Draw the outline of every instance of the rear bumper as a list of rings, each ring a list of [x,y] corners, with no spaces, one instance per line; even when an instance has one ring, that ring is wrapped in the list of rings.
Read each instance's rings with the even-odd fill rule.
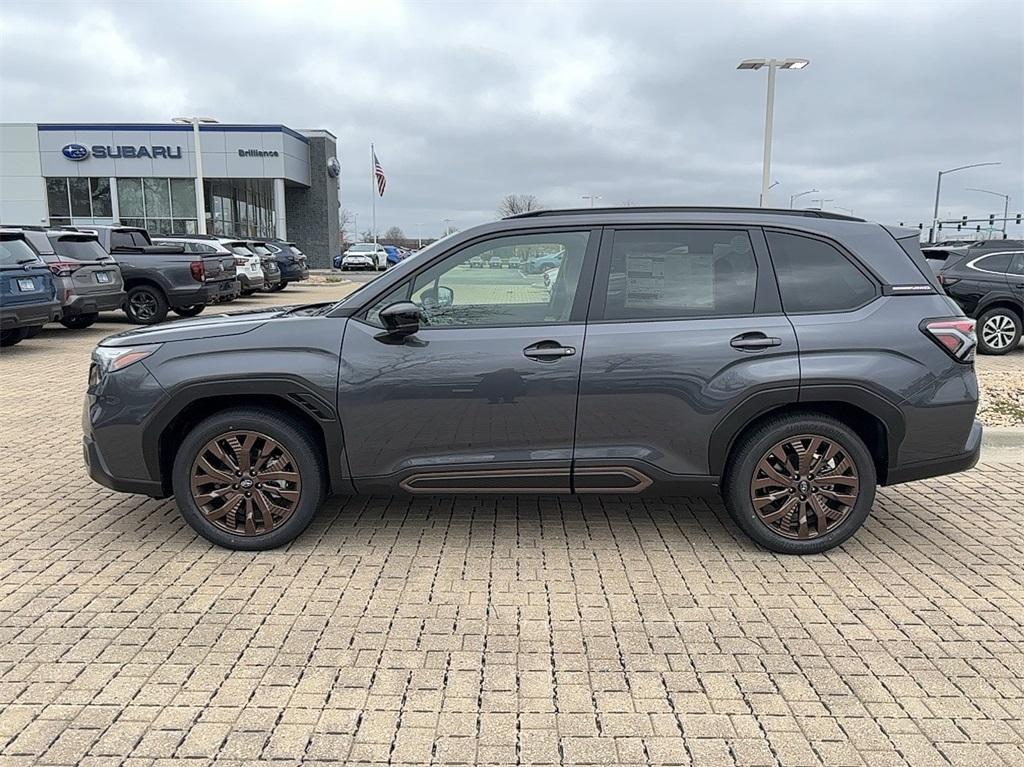
[[[956,473],[974,468],[980,458],[983,433],[983,427],[980,421],[974,419],[963,453],[893,467],[888,470],[886,485],[890,485]]]
[[[16,306],[6,306],[0,309],[0,328],[6,330],[15,328],[40,326],[60,319],[62,315],[62,310],[59,302],[53,302]]]
[[[292,264],[281,265],[281,280],[291,282],[300,281],[308,279],[309,275],[308,267],[300,266]]]
[[[63,316],[75,316],[106,311],[115,311],[121,307],[125,299],[125,293],[120,290],[101,293],[78,295],[72,295],[70,300],[63,307]]]

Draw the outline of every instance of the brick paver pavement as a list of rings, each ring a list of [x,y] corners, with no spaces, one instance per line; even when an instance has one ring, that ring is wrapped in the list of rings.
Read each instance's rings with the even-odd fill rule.
[[[117,494],[89,482],[81,465],[79,419],[89,351],[98,338],[125,326],[106,322],[82,333],[56,328],[3,353],[0,362],[0,496],[0,764],[91,765],[365,763],[379,764],[1012,765],[1024,764],[1024,493],[1019,486],[1022,465],[986,465],[968,474],[883,490],[866,527],[841,550],[807,558],[785,558],[757,549],[742,536],[713,499],[490,497],[334,499],[302,537],[286,549],[263,553],[228,552],[193,535],[170,503]],[[311,300],[339,290],[335,285],[246,302]]]

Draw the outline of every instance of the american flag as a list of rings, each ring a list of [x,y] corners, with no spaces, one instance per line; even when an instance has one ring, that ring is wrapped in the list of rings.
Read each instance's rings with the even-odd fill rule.
[[[376,180],[378,193],[382,198],[386,187],[386,178],[382,167],[374,151],[372,151],[374,167],[374,173]]]

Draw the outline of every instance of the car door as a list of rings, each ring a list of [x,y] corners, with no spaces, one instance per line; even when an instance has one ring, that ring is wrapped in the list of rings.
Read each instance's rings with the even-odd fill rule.
[[[582,366],[575,446],[574,485],[577,492],[640,492],[655,480],[667,491],[673,483],[704,482],[722,469],[718,463],[734,434],[755,416],[774,405],[796,401],[799,381],[798,351],[793,327],[780,310],[778,294],[760,229],[739,226],[620,227],[605,230],[591,306]]]
[[[577,393],[586,314],[599,234],[586,228],[487,236],[430,261],[348,322],[343,343],[338,398],[350,470],[359,491],[392,490],[397,483],[411,492],[569,491]],[[472,259],[563,251],[569,264],[554,284],[547,286],[540,275],[527,275],[515,270],[473,269]],[[422,317],[419,331],[405,339],[389,337],[378,314],[382,308],[408,299],[420,306]]]
[[[1010,291],[1018,301],[1021,308],[1024,308],[1024,251],[1015,252],[1008,274],[1009,284]]]

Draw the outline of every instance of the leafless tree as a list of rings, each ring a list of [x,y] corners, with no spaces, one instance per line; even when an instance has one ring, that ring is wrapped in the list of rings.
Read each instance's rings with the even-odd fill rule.
[[[539,210],[542,206],[534,195],[530,194],[508,194],[501,201],[498,210],[498,215],[504,217],[535,210]]]
[[[402,241],[404,242],[406,238],[401,228],[397,226],[392,226],[384,232],[381,239],[391,242]]]

